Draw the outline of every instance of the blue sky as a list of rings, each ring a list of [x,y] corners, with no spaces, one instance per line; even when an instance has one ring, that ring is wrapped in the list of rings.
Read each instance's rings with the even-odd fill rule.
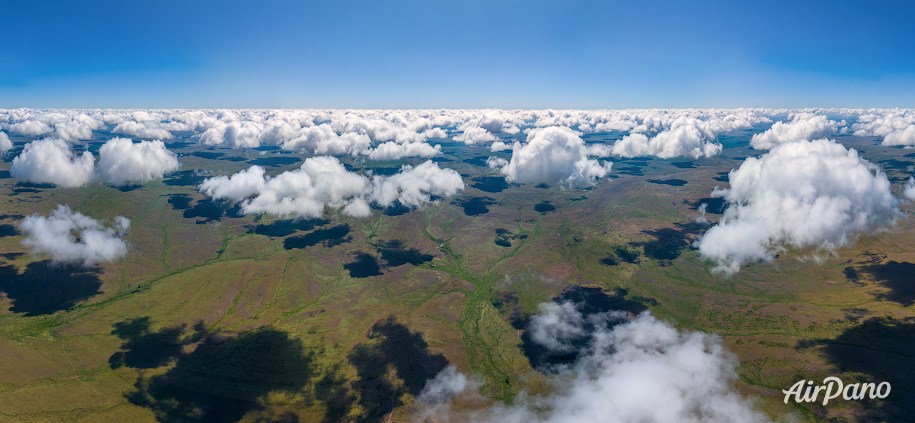
[[[308,2],[298,1],[29,1],[4,1],[0,31],[0,107],[360,107],[381,108],[474,107],[537,108],[698,107],[915,106],[915,2],[905,1],[724,1],[401,1],[397,0]]]

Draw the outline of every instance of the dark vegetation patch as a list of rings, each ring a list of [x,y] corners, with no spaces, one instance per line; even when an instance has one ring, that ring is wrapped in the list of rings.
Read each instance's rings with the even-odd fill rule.
[[[506,180],[503,176],[484,176],[472,179],[476,182],[472,186],[472,187],[481,191],[492,193],[498,193],[510,187]]]
[[[431,352],[421,333],[411,331],[392,317],[374,324],[368,336],[368,340],[354,348],[348,356],[349,361],[357,370],[357,380],[351,385],[359,395],[359,404],[364,411],[357,421],[362,422],[380,422],[396,408],[403,405],[403,395],[407,393],[416,396],[422,392],[428,382],[448,365],[448,361],[443,355]],[[400,383],[391,380],[391,372]]]
[[[687,185],[687,180],[677,179],[648,179],[647,182],[655,184],[658,184],[678,187]]]
[[[556,208],[549,200],[545,200],[541,202],[534,205],[534,210],[539,213],[544,214],[554,211]]]
[[[84,301],[101,293],[101,282],[98,268],[84,268],[77,265],[60,264],[45,260],[31,263],[27,266],[24,272],[20,274],[15,266],[0,265],[0,290],[12,303],[10,311],[28,316],[45,315],[69,309]]]
[[[352,237],[349,235],[351,231],[349,225],[342,224],[328,228],[318,229],[303,235],[294,236],[284,239],[284,248],[288,250],[293,249],[300,249],[321,244],[325,247],[329,248],[352,241]]]

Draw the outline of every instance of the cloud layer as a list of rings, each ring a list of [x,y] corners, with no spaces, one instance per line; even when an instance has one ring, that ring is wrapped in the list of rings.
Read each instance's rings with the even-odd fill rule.
[[[844,121],[840,122],[829,120],[826,116],[807,113],[790,114],[788,122],[779,121],[762,133],[753,135],[751,142],[752,147],[756,149],[767,150],[772,148],[781,143],[817,139],[827,137],[838,132],[840,127],[845,125]]]
[[[112,225],[107,226],[94,219],[72,210],[68,206],[60,205],[49,216],[31,215],[24,218],[20,225],[20,229],[25,237],[22,242],[26,246],[35,254],[43,254],[49,256],[53,262],[76,263],[88,266],[104,262],[114,261],[125,256],[127,252],[127,246],[123,239],[130,225],[130,220],[121,216],[116,217]]]
[[[853,241],[857,235],[891,225],[898,215],[897,201],[891,193],[889,180],[876,166],[860,157],[854,149],[847,149],[835,141],[823,139],[814,141],[798,141],[781,143],[759,158],[747,158],[739,168],[730,174],[730,189],[717,191],[712,194],[725,198],[729,205],[720,222],[704,234],[697,244],[701,255],[714,261],[719,272],[734,273],[745,263],[770,260],[778,253],[788,248],[811,248],[818,252],[830,252]]]

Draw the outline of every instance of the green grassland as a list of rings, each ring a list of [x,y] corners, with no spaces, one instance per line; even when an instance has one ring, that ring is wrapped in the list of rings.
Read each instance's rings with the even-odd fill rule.
[[[750,265],[733,277],[718,276],[689,246],[701,233],[695,203],[726,182],[721,176],[754,152],[728,145],[724,156],[698,160],[624,160],[614,164],[614,176],[585,191],[552,187],[512,186],[502,190],[476,185],[489,169],[463,160],[489,154],[480,147],[446,147],[443,165],[461,171],[468,188],[458,197],[406,213],[376,211],[366,220],[330,214],[320,221],[288,222],[268,217],[236,216],[228,206],[206,204],[189,172],[126,191],[100,185],[71,189],[26,186],[8,177],[0,179],[0,224],[15,225],[19,216],[46,212],[62,203],[95,218],[130,217],[128,258],[78,275],[52,266],[27,252],[14,232],[0,239],[0,360],[0,421],[165,421],[241,419],[251,421],[403,421],[424,379],[450,363],[485,380],[482,392],[493,401],[512,401],[519,392],[544,392],[547,384],[521,351],[521,333],[503,299],[518,298],[513,312],[527,315],[571,284],[602,288],[642,302],[654,313],[681,328],[719,333],[740,362],[738,386],[775,418],[848,421],[899,416],[911,410],[913,324],[915,224],[903,218],[892,230],[862,237],[855,245],[815,261],[811,252],[790,251],[769,264]],[[781,391],[801,378],[818,380],[836,374],[847,380],[893,380],[893,395],[887,403],[838,402],[829,406],[783,404]],[[871,140],[843,137],[843,142],[861,149],[896,181],[908,174],[906,151],[876,146]],[[227,174],[249,164],[190,154],[210,151],[190,144],[182,149],[182,169]],[[293,155],[274,152],[212,150],[246,159]],[[466,200],[484,196],[486,212],[465,213]],[[348,163],[356,168],[387,169],[398,163]],[[538,213],[533,206],[545,200],[555,209]],[[272,173],[297,167],[289,164],[269,168]],[[687,183],[662,183],[676,178]]]

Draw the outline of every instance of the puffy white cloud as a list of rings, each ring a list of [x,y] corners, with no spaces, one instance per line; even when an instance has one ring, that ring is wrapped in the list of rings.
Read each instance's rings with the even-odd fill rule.
[[[428,418],[430,414],[439,421],[468,421],[518,423],[541,422],[559,423],[611,421],[623,423],[650,422],[769,422],[769,418],[755,407],[753,401],[742,396],[735,388],[737,361],[717,336],[701,332],[683,332],[645,312],[631,319],[618,311],[585,316],[571,303],[543,305],[540,313],[532,319],[532,329],[543,335],[533,340],[549,350],[562,353],[582,348],[569,341],[582,338],[578,334],[588,330],[587,343],[577,361],[550,378],[553,390],[552,394],[535,396],[522,395],[511,405],[498,404],[468,415],[452,412],[441,398],[462,395],[458,388],[473,388],[466,381],[449,373],[431,380],[425,389],[438,395],[420,395],[421,415]]]
[[[295,217],[321,217],[326,209],[337,210],[349,216],[364,217],[370,215],[370,203],[387,206],[398,200],[407,207],[416,207],[431,201],[433,196],[444,197],[452,195],[464,187],[459,174],[451,169],[440,169],[436,163],[428,161],[416,167],[404,166],[399,173],[388,177],[376,176],[371,180],[365,176],[346,170],[338,158],[327,156],[307,158],[299,169],[282,173],[274,177],[268,176],[261,167],[255,166],[234,175],[209,178],[201,184],[200,191],[211,197],[239,202],[244,213],[263,213],[280,216]]]
[[[381,144],[367,152],[370,159],[383,161],[388,160],[398,160],[408,157],[420,157],[427,158],[436,156],[441,154],[441,146],[437,145],[433,146],[425,142],[418,142],[398,143],[393,141],[389,141]]]
[[[453,137],[453,140],[462,142],[466,144],[475,144],[495,141],[500,139],[482,127],[472,126],[464,129],[462,133]]]
[[[827,137],[839,131],[839,127],[846,126],[844,121],[839,122],[830,120],[824,115],[818,115],[807,113],[790,114],[788,122],[778,121],[767,130],[762,133],[754,135],[751,140],[752,147],[756,149],[770,149],[781,143],[788,142],[810,140]]]
[[[1,131],[0,132],[0,154],[3,154],[12,149],[13,145],[7,134]]]
[[[308,217],[321,217],[326,208],[337,210],[343,209],[344,213],[356,216],[364,216],[368,214],[368,207],[363,197],[370,185],[368,178],[346,170],[340,161],[333,157],[323,156],[306,159],[298,170],[284,172],[274,177],[267,176],[261,167],[255,166],[231,176],[209,178],[201,184],[200,190],[211,197],[239,202],[244,213],[256,214],[263,213],[281,216]]]
[[[697,243],[701,255],[716,262],[715,270],[727,273],[737,272],[744,263],[770,260],[778,253],[788,248],[812,248],[818,252],[828,252],[852,242],[856,235],[891,225],[898,215],[897,201],[891,193],[889,181],[877,167],[835,141],[823,139],[814,141],[800,141],[781,143],[759,158],[747,158],[739,168],[730,173],[730,188],[712,193],[726,199],[729,205],[720,222],[706,232]]]
[[[882,145],[899,146],[910,146],[915,145],[915,110],[909,109],[893,109],[891,110],[871,110],[858,116],[858,121],[852,125],[853,134],[861,136],[874,136],[883,137]]]
[[[104,181],[113,185],[120,185],[144,182],[160,178],[167,173],[178,169],[179,163],[176,155],[165,147],[163,141],[143,141],[135,144],[130,139],[122,138],[115,138],[108,141],[100,148],[99,155],[98,169],[99,177]]]
[[[22,242],[36,254],[44,254],[50,257],[53,262],[77,263],[87,266],[116,260],[125,256],[127,252],[127,245],[123,239],[130,225],[130,220],[121,216],[116,217],[112,225],[107,226],[92,218],[71,210],[68,206],[60,205],[47,217],[36,214],[25,217],[19,226],[25,237]]]
[[[661,158],[688,157],[696,158],[705,157],[711,157],[719,154],[722,148],[721,144],[714,142],[716,138],[715,132],[709,127],[708,123],[698,119],[681,117],[674,121],[668,129],[661,132],[651,138],[641,133],[634,133],[624,137],[612,145],[612,154],[623,157],[630,157],[653,156]]]
[[[9,129],[13,133],[30,136],[39,136],[47,134],[53,131],[53,130],[47,123],[36,120],[28,120],[12,124]]]
[[[43,139],[26,144],[21,154],[12,160],[11,171],[12,176],[23,181],[38,183],[49,183],[64,187],[76,187],[84,185],[92,181],[95,169],[94,156],[87,151],[78,156],[75,156],[68,143],[59,139]]]
[[[905,185],[903,189],[903,197],[911,201],[915,201],[915,178],[910,177]]]
[[[523,145],[517,143],[513,146],[511,160],[499,169],[509,182],[558,184],[577,187],[593,185],[596,179],[606,176],[612,166],[609,162],[602,164],[596,160],[588,158],[589,150],[581,138],[572,130],[562,127],[548,127],[530,131],[527,142]],[[498,166],[505,161],[489,161],[491,166]]]
[[[464,184],[459,174],[452,169],[441,169],[436,162],[427,161],[415,167],[404,165],[397,174],[387,177],[375,176],[373,180],[372,201],[384,207],[391,205],[396,201],[407,207],[416,207],[432,201],[432,197],[449,197],[464,189]]]
[[[893,146],[915,146],[915,124],[904,127],[906,128],[889,133],[885,136],[882,142],[882,145]]]
[[[143,139],[172,139],[173,137],[170,131],[162,127],[158,122],[150,121],[141,122],[133,121],[125,121],[118,124],[112,131],[114,133],[134,136]]]
[[[344,154],[355,155],[367,152],[371,145],[371,140],[367,135],[352,133],[337,134],[331,126],[326,124],[306,127],[295,130],[293,135],[285,140],[278,143],[284,150],[307,151],[320,155],[340,155]]]

